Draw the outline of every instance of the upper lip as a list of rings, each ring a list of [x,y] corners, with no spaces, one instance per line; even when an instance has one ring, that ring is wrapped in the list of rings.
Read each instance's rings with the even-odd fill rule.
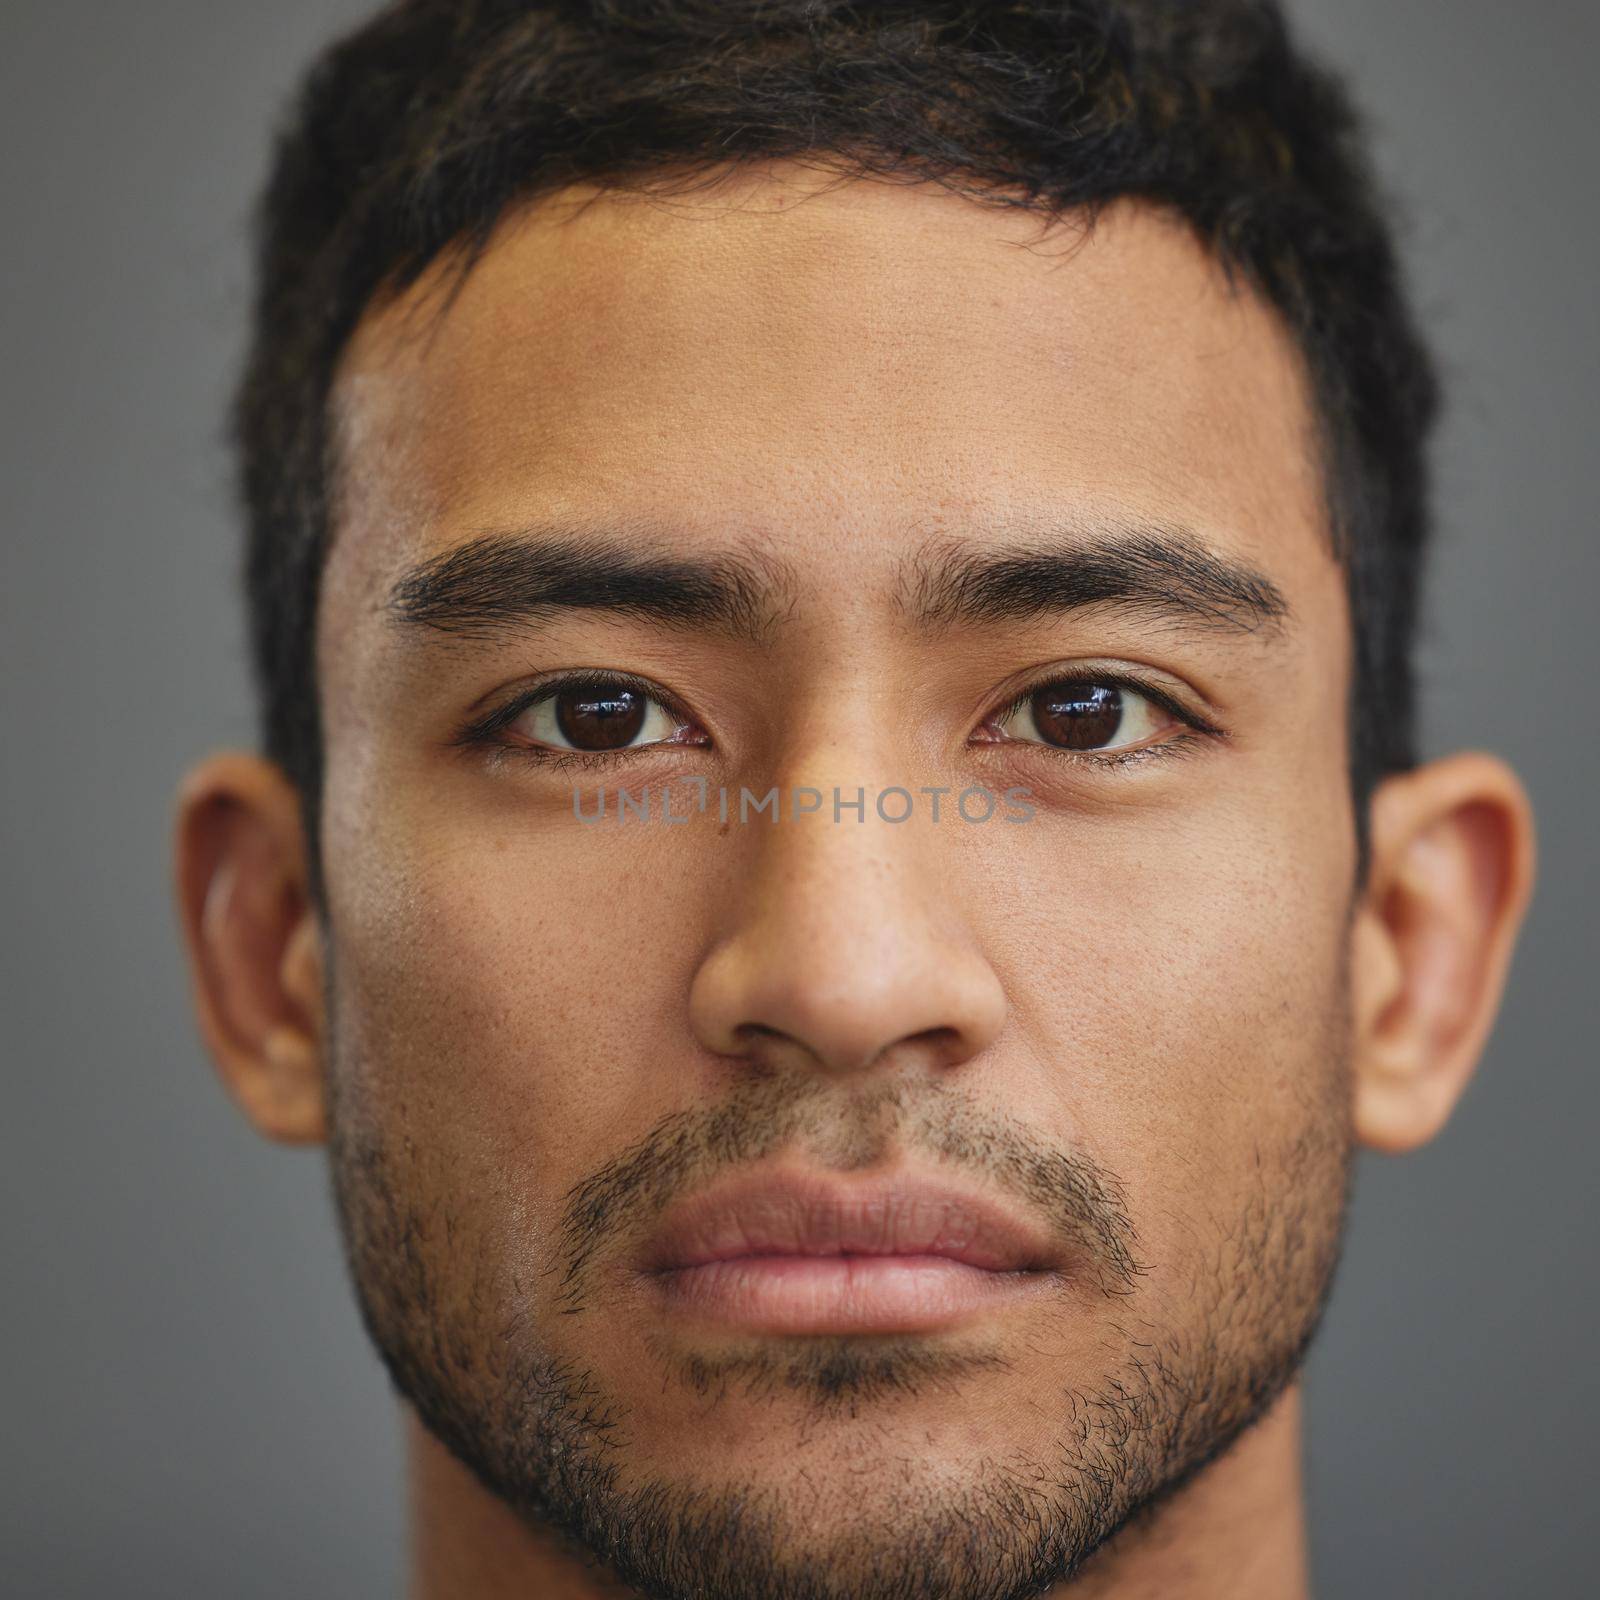
[[[672,1208],[645,1248],[643,1270],[656,1273],[749,1256],[876,1254],[939,1256],[991,1271],[1050,1270],[1060,1265],[1060,1252],[1049,1236],[972,1190],[908,1173],[849,1181],[817,1173],[790,1171],[755,1175],[719,1185]]]

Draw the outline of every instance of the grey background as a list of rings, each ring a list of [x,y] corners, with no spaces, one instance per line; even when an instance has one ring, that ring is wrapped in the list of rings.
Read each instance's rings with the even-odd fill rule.
[[[368,9],[355,0],[14,0],[0,8],[0,193],[4,204],[0,461],[3,490],[4,1100],[0,1115],[1,1592],[48,1597],[398,1593],[405,1558],[397,1418],[344,1279],[320,1153],[274,1147],[251,1135],[216,1081],[194,1034],[169,887],[171,792],[186,762],[252,736],[221,417],[241,342],[247,285],[244,222],[282,97],[315,46]],[[1600,11],[1552,0],[1303,0],[1292,7],[1329,57],[1355,73],[1391,185],[1408,204],[1415,283],[1454,387],[1440,460],[1442,520],[1423,655],[1427,754],[1469,744],[1499,749],[1527,777],[1541,820],[1542,880],[1482,1073],[1436,1146],[1403,1161],[1365,1160],[1346,1262],[1311,1373],[1310,1486],[1316,1566],[1322,1600],[1593,1594],[1591,1543],[1578,1532],[1594,1488],[1597,1215],[1592,1144],[1600,1103],[1594,1033],[1597,556],[1588,498],[1597,379],[1594,62],[1600,57]]]

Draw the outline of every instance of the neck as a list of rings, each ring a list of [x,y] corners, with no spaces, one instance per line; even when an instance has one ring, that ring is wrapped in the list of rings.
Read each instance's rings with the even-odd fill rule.
[[[1074,1580],[1049,1592],[1044,1600],[1310,1600],[1301,1464],[1301,1395],[1297,1384],[1234,1447],[1148,1516],[1137,1520],[1097,1553]],[[637,1600],[636,1592],[548,1536],[531,1530],[467,1471],[405,1408],[410,1491],[411,1551],[410,1600]]]
[[[1310,1588],[1301,1461],[1302,1400],[1296,1383],[1234,1447],[1146,1519],[1125,1529],[1088,1563],[1076,1581],[1048,1595],[1053,1600],[1189,1600],[1310,1600]]]

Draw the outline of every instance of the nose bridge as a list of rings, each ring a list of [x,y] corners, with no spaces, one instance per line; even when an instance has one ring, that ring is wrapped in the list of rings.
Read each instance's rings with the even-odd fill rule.
[[[805,775],[778,783],[778,820],[751,821],[740,828],[740,870],[724,929],[695,976],[690,1013],[701,1041],[721,1054],[791,1053],[833,1074],[860,1071],[888,1055],[914,1054],[947,1065],[981,1051],[999,1031],[1006,1011],[1003,990],[949,891],[947,850],[913,788],[911,816],[901,823],[883,821],[875,802],[886,786],[834,763],[808,763]],[[887,814],[900,816],[908,802],[897,795]]]
[[[808,784],[784,786],[779,795],[798,797],[802,806],[822,795],[816,811],[791,809],[779,823],[751,843],[746,935],[780,950],[790,961],[805,955],[818,981],[833,967],[833,983],[866,959],[880,977],[924,961],[937,932],[928,922],[934,908],[928,892],[936,869],[936,842],[921,836],[915,823],[885,824],[875,810],[876,785],[815,780]]]

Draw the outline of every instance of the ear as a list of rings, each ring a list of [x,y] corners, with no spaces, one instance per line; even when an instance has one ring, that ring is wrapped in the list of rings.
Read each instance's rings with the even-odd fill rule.
[[[1533,889],[1536,847],[1532,807],[1520,780],[1502,760],[1482,752],[1464,752],[1384,780],[1372,796],[1371,867],[1353,927],[1352,974],[1355,1085],[1354,1126],[1360,1141],[1377,1150],[1399,1154],[1425,1144],[1446,1122],[1476,1066],[1498,1010],[1513,946]]]
[[[226,1087],[261,1134],[286,1143],[321,1143],[326,1136],[323,1069],[323,957],[318,922],[309,895],[306,844],[297,792],[279,767],[259,756],[219,752],[187,773],[177,792],[174,846],[177,900],[191,970],[192,992],[201,1032]]]

